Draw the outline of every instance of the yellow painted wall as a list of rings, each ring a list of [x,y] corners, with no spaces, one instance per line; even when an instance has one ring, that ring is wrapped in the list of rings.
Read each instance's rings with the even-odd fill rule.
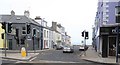
[[[0,44],[0,48],[4,48],[4,39],[1,38],[1,34],[5,32],[4,29],[1,28],[2,26],[2,24],[0,24]],[[4,36],[4,38],[5,38],[5,37]]]

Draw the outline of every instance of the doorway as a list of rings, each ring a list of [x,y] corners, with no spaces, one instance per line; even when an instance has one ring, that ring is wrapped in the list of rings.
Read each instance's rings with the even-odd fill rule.
[[[9,50],[12,50],[12,39],[9,39]]]
[[[109,37],[109,56],[115,56],[116,52],[116,37]]]

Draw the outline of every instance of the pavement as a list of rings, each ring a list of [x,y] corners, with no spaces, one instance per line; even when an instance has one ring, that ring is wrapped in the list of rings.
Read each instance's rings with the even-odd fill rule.
[[[87,61],[95,62],[100,63],[104,63],[117,64],[116,61],[116,57],[115,56],[111,56],[107,58],[103,58],[100,56],[101,55],[97,53],[99,52],[96,52],[94,48],[91,46],[89,46],[88,50],[84,52],[84,50],[82,53],[80,58]],[[120,62],[118,63],[119,65],[120,63]],[[120,59],[119,58],[119,60],[120,60]]]
[[[43,50],[36,50],[34,54],[34,51],[31,51],[29,50],[26,57],[22,57],[22,56],[19,50],[7,50],[7,53],[5,58],[5,54],[4,50],[0,50],[1,51],[0,56],[0,58],[7,59],[17,60],[24,61],[28,61],[35,57],[41,52],[47,51],[52,49],[45,49]]]

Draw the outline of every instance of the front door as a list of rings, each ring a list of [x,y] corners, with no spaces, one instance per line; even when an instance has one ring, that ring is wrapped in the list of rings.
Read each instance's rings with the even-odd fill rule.
[[[109,37],[109,56],[115,56],[116,52],[116,47],[115,49],[116,45],[116,37]]]
[[[12,39],[9,39],[9,50],[12,50]]]
[[[108,57],[108,36],[102,36],[102,57]]]

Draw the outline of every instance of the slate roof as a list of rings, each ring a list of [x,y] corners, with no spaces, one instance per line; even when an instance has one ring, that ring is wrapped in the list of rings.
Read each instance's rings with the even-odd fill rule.
[[[26,23],[26,22],[34,24],[40,26],[40,24],[34,20],[23,15],[11,15],[13,16],[9,15],[0,15],[0,18],[3,23],[5,21],[6,22],[19,23]]]

